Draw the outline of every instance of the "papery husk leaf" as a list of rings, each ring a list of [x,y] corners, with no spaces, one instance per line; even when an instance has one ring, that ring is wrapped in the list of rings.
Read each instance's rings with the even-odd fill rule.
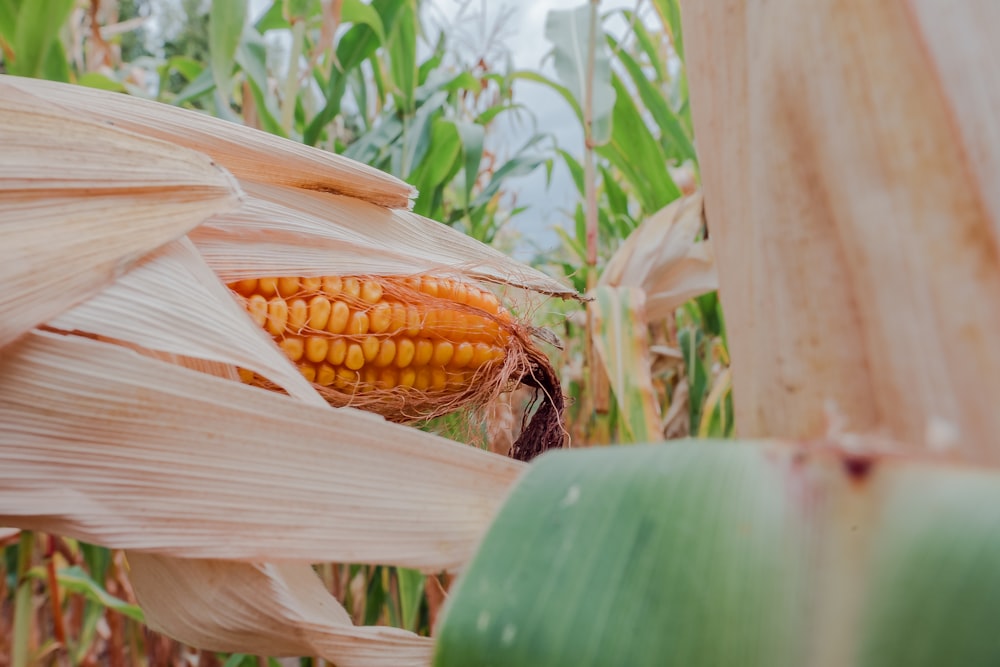
[[[10,77],[0,78],[0,232],[0,280],[4,285],[0,305],[4,316],[0,331],[0,346],[100,290],[150,250],[181,236],[211,215],[237,206],[240,189],[233,178],[201,154],[75,116],[8,84]]]
[[[0,82],[28,91],[77,115],[109,123],[137,133],[203,152],[242,180],[277,184],[350,196],[391,208],[408,208],[415,193],[412,187],[381,171],[335,154],[197,112],[154,102],[133,96],[39,80],[2,76]]]
[[[317,405],[326,404],[263,330],[256,326],[186,238],[167,245],[153,253],[99,294],[48,323],[51,328],[92,334],[127,342],[147,349],[245,368],[254,371],[303,401]]]
[[[645,309],[645,291],[635,287],[617,287],[598,285],[594,292],[594,300],[586,304],[593,316],[593,343],[598,357],[603,365],[620,411],[620,422],[623,428],[622,440],[630,442],[649,442],[661,438],[661,424],[660,407],[652,380],[652,358],[649,351],[648,324]]]
[[[709,223],[719,260],[721,292],[731,347],[737,431],[746,436],[813,437],[826,431],[831,406],[851,431],[882,431],[918,450],[934,446],[924,436],[936,424],[947,424],[958,453],[981,461],[1000,462],[1000,410],[995,409],[1000,390],[1000,201],[996,188],[1000,151],[995,131],[1000,89],[992,64],[1000,59],[994,26],[999,11],[993,0],[957,3],[819,0],[811,3],[745,1],[721,4],[686,3],[683,13],[692,104]]]
[[[1000,472],[931,458],[904,458],[891,453],[904,447],[870,438],[853,437],[818,443],[690,441],[650,446],[572,450],[541,456],[513,489],[472,562],[452,592],[438,629],[435,665],[473,667],[616,665],[739,665],[749,667],[797,667],[987,665],[1000,663],[996,626],[1000,598]]]
[[[264,184],[246,184],[248,199],[244,207],[230,215],[217,216],[194,232],[191,237],[212,268],[226,281],[265,275],[381,275],[430,273],[457,278],[486,280],[562,297],[573,297],[577,294],[564,284],[495,250],[443,224],[406,211],[391,211],[357,199]]]
[[[384,422],[380,417],[348,408],[334,410],[145,357],[116,344],[37,331],[0,351],[0,525],[41,530],[109,546],[191,558],[317,562],[324,561],[386,563],[432,571],[458,567],[468,558],[521,464],[413,429]]]
[[[240,563],[195,559],[182,559],[131,551],[127,554],[130,579],[145,613],[148,626],[183,642],[206,650],[249,653],[273,656],[319,656],[335,662],[339,667],[415,667],[429,664],[433,640],[397,628],[378,626],[354,627],[347,612],[328,592],[308,564],[276,564]]]
[[[602,273],[599,283],[603,285],[642,288],[646,293],[646,313],[650,322],[662,321],[687,300],[717,289],[718,282],[711,240],[696,240],[703,225],[703,199],[700,191],[672,203],[643,221],[617,250]]]

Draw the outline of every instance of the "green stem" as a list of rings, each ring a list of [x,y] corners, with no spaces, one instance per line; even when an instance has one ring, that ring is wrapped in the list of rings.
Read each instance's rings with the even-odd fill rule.
[[[30,531],[22,531],[20,536],[17,569],[18,581],[15,600],[12,654],[11,667],[26,667],[29,663],[29,648],[32,625],[32,583],[28,576],[32,560],[34,540],[34,533]]]
[[[305,21],[299,17],[292,23],[292,41],[289,64],[284,84],[282,104],[281,126],[286,134],[290,134],[294,117],[294,113],[299,86],[299,63],[303,50],[305,31]]]

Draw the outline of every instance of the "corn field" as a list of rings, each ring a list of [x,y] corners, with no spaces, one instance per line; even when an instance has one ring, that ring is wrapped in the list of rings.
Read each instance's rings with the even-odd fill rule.
[[[0,404],[0,665],[312,666],[733,665],[800,667],[987,665],[1000,663],[1000,478],[996,470],[1000,374],[1000,83],[992,71],[1000,6],[988,0],[949,4],[920,0],[714,1],[642,0],[626,10],[595,0],[545,16],[546,63],[520,69],[501,36],[511,15],[462,2],[453,15],[416,0],[147,1],[143,0],[0,0]],[[524,178],[545,180],[555,195],[561,177],[572,191],[552,249],[534,248],[514,230],[544,222],[519,193]],[[539,129],[529,90],[545,92],[580,132],[577,146]],[[171,6],[180,27],[151,33]]]

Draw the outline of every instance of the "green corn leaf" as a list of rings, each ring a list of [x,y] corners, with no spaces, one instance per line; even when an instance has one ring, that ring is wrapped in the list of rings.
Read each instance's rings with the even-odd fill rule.
[[[584,181],[584,168],[576,158],[563,149],[557,149],[558,154],[562,157],[580,194],[583,195],[585,190]]]
[[[112,595],[86,571],[78,566],[70,566],[56,570],[56,577],[59,587],[66,592],[82,595],[94,602],[104,607],[120,613],[127,617],[141,623],[145,620],[142,610],[138,606],[130,604]],[[33,578],[44,580],[48,576],[46,571],[43,567],[39,566],[32,569],[28,574]]]
[[[471,206],[472,191],[478,177],[480,164],[483,156],[485,134],[485,130],[483,126],[467,122],[457,122],[455,125],[461,139],[463,156],[463,169],[465,173],[465,180],[463,190],[464,196],[463,203],[467,208]]]
[[[77,79],[77,84],[83,86],[116,92],[127,92],[126,87],[120,82],[98,72],[86,72]]]
[[[644,22],[630,10],[624,9],[621,14],[630,27],[640,49],[646,54],[648,65],[652,66],[656,74],[655,81],[662,83],[668,82],[670,78],[666,65],[666,59],[665,54],[649,31]]]
[[[602,179],[603,189],[608,201],[608,205],[614,213],[622,215],[627,215],[629,205],[628,196],[618,183],[609,169],[602,165],[600,168]]]
[[[646,122],[624,84],[616,74],[612,78],[613,85],[618,92],[614,109],[614,130],[610,143],[597,149],[599,154],[612,162],[623,174],[632,186],[641,203],[645,213],[650,214],[659,210],[681,195],[680,191],[667,170],[667,158],[646,124]]]
[[[649,79],[644,71],[629,53],[624,50],[617,50],[618,60],[625,68],[643,103],[652,116],[653,120],[658,126],[664,139],[669,139],[668,144],[672,149],[669,154],[680,162],[687,160],[696,160],[696,153],[693,145],[679,119],[671,108],[665,96]],[[609,35],[608,43],[615,50],[619,44]]]
[[[16,25],[11,41],[15,57],[7,63],[9,74],[37,78],[47,74],[58,80],[69,80],[59,75],[66,70],[65,53],[60,49],[59,53],[63,55],[62,69],[53,60],[52,50],[59,38],[59,33],[69,17],[75,3],[74,0],[28,0],[20,3]],[[14,5],[7,3],[0,14],[4,16],[3,22],[9,24],[9,15]]]
[[[610,139],[612,130],[612,111],[615,105],[616,92],[611,85],[611,61],[610,54],[602,38],[603,30],[600,25],[596,26],[596,43],[592,45],[594,49],[594,68],[592,73],[589,68],[591,19],[591,8],[588,3],[571,10],[551,10],[547,16],[545,31],[546,38],[553,44],[554,65],[559,80],[571,94],[581,109],[586,106],[584,102],[588,81],[592,83],[592,140],[595,145],[602,145]]]
[[[421,163],[431,147],[431,130],[434,119],[440,116],[442,107],[447,98],[447,93],[439,91],[417,109],[411,119],[404,120],[404,125],[402,148],[400,155],[401,163],[399,169],[393,172],[402,178],[408,178],[416,166]]]
[[[678,0],[653,0],[653,5],[661,19],[663,25],[670,35],[673,42],[674,48],[680,58],[684,60],[685,56],[684,51],[684,46],[681,22],[681,14]]]
[[[357,21],[339,40],[336,51],[338,65],[322,87],[325,99],[324,107],[311,120],[303,135],[303,143],[314,146],[319,139],[325,126],[340,113],[342,99],[347,88],[348,74],[361,66],[364,61],[372,58],[378,48],[385,41],[379,37],[384,36],[385,26],[393,24],[397,13],[406,0],[374,0],[370,6],[380,18],[378,26],[370,21]],[[372,59],[374,77],[381,96],[384,89],[381,79],[380,65],[378,59]]]
[[[193,58],[182,56],[173,56],[167,60],[167,65],[170,70],[178,72],[189,82],[194,80],[205,71],[205,64]]]
[[[417,28],[418,21],[415,6],[410,0],[401,6],[388,39],[387,46],[390,57],[390,70],[395,93],[398,97],[396,104],[406,115],[414,112],[414,93],[418,76],[416,48]]]
[[[640,288],[599,285],[594,292],[594,300],[588,304],[594,323],[592,340],[607,375],[618,407],[622,442],[649,442],[661,439],[661,415],[652,381],[644,292]]]
[[[210,68],[217,92],[217,103],[222,113],[229,109],[226,98],[231,88],[231,80],[236,54],[244,28],[247,14],[246,0],[216,0],[211,3],[209,19],[209,34]]]
[[[343,0],[341,7],[341,19],[343,23],[367,26],[373,33],[379,43],[386,43],[386,38],[384,24],[378,12],[371,4],[367,4],[359,0]]]
[[[14,41],[17,30],[18,16],[18,6],[15,0],[0,0],[0,39],[11,45]]]
[[[945,461],[852,455],[826,443],[731,442],[684,441],[662,445],[579,449],[547,454],[537,460],[515,486],[450,597],[437,631],[436,667],[591,666],[669,667],[682,666],[800,667],[810,665],[880,667],[1000,664],[996,625],[1000,610],[1000,473]]]
[[[420,619],[420,609],[423,597],[425,582],[425,576],[418,571],[405,568],[398,568],[397,572],[402,620],[402,627],[415,632]]]

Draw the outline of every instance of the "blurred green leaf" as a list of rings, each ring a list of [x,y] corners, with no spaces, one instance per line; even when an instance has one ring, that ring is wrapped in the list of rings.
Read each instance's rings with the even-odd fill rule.
[[[0,0],[0,38],[9,44],[13,43],[16,32],[18,11],[18,4],[13,0]]]
[[[56,570],[57,581],[61,589],[67,592],[83,595],[92,601],[119,613],[140,623],[144,622],[144,616],[140,608],[116,597],[108,593],[103,585],[94,580],[88,572],[78,566],[70,566]],[[42,580],[46,579],[47,573],[44,567],[38,566],[30,571],[30,576]]]
[[[681,195],[680,191],[667,170],[667,160],[659,144],[653,136],[628,90],[616,74],[611,79],[618,93],[614,110],[614,130],[611,141],[598,149],[599,154],[612,162],[628,180],[639,199],[646,214],[650,214],[662,208]]]
[[[211,4],[209,19],[209,38],[210,68],[217,92],[217,101],[220,107],[219,112],[228,112],[228,102],[225,98],[231,87],[231,78],[236,54],[243,32],[247,14],[246,0],[214,0]]]
[[[468,122],[456,122],[455,126],[461,139],[463,156],[463,169],[465,173],[465,181],[463,190],[464,196],[463,203],[467,208],[471,206],[472,191],[478,177],[480,165],[483,155],[485,136],[485,129],[480,125]]]
[[[10,41],[14,51],[14,58],[6,63],[8,72],[15,75],[38,78],[47,73],[52,79],[67,81],[68,68],[62,46],[55,47],[59,37],[59,33],[69,17],[76,0],[27,0],[20,3],[13,35]],[[0,15],[4,16],[3,21],[9,25],[9,17],[13,4],[7,3]],[[55,61],[59,56],[63,56],[61,65]],[[54,47],[59,49],[53,52]]]
[[[685,57],[684,50],[683,35],[681,27],[681,14],[678,0],[653,0],[653,5],[657,12],[661,18],[662,23],[670,35],[673,42],[674,48],[681,60]]]
[[[391,74],[394,85],[394,92],[398,95],[397,104],[404,114],[414,113],[414,93],[418,76],[416,45],[417,24],[416,9],[413,3],[409,0],[403,3],[397,15],[388,39],[387,46],[390,58]]]
[[[646,54],[647,62],[643,62],[653,68],[655,72],[654,80],[662,83],[670,80],[667,68],[666,56],[657,45],[657,41],[649,31],[642,19],[630,10],[622,9],[622,15],[630,27],[633,35],[642,52]]]
[[[584,168],[576,158],[563,149],[557,149],[557,153],[561,156],[569,171],[578,191],[582,196],[585,192],[584,179]]]
[[[612,131],[612,111],[614,107],[616,91],[611,87],[611,62],[610,55],[602,38],[603,30],[600,25],[594,26],[597,42],[590,45],[591,19],[591,5],[587,3],[577,8],[569,10],[551,10],[546,17],[545,36],[553,45],[554,66],[559,80],[573,96],[581,109],[585,107],[585,97],[589,81],[592,86],[592,140],[595,145],[602,145],[610,139]],[[593,54],[594,67],[592,73],[589,67],[589,59]],[[595,52],[590,53],[591,46]]]
[[[76,82],[80,85],[103,90],[123,93],[127,91],[126,87],[121,83],[103,74],[96,72],[87,72],[80,76]]]
[[[412,631],[416,631],[419,618],[425,583],[425,576],[418,571],[405,568],[397,568],[397,572],[402,620],[402,627]]]
[[[619,410],[617,422],[622,432],[620,442],[649,442],[661,439],[660,410],[652,380],[644,292],[639,288],[599,285],[592,295],[595,299],[587,305],[593,319],[592,340],[605,370]]]
[[[177,71],[189,82],[194,80],[205,71],[205,64],[195,59],[184,56],[175,56],[168,59],[167,64],[169,69]]]
[[[686,441],[654,446],[583,448],[546,454],[533,463],[514,488],[452,593],[438,627],[434,664],[438,667],[520,666],[579,667],[603,665],[789,667],[836,665],[929,667],[1000,664],[996,624],[1000,610],[1000,480],[995,469],[977,469],[924,458],[872,457],[864,475],[852,471],[850,454],[832,449],[771,442]]]
[[[379,43],[386,43],[385,29],[381,17],[374,7],[359,0],[342,0],[341,9],[341,19],[342,23],[347,23],[367,26],[374,32],[375,36]]]
[[[609,35],[608,42],[613,49],[617,49],[618,60],[625,68],[644,105],[651,115],[653,120],[659,127],[662,135],[670,140],[668,144],[673,148],[672,154],[680,162],[687,160],[696,160],[696,153],[693,145],[679,120],[671,109],[665,96],[648,78],[640,66],[627,51],[618,48],[618,43]]]

